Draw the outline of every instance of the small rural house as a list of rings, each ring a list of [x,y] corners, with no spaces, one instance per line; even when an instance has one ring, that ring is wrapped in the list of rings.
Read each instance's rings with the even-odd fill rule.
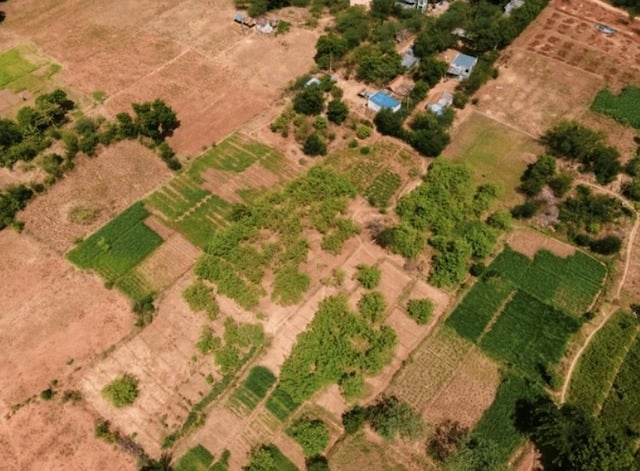
[[[511,0],[505,5],[504,10],[506,16],[510,16],[513,11],[523,6],[525,2],[525,0]]]
[[[407,9],[418,9],[423,13],[427,10],[428,0],[396,0],[396,5],[402,8]]]
[[[374,94],[370,96],[367,103],[367,107],[377,113],[382,109],[390,109],[395,113],[400,109],[401,103],[382,91],[379,91]]]
[[[457,76],[460,80],[468,78],[472,71],[478,61],[477,57],[470,56],[462,53],[458,53],[451,63],[448,70],[448,74],[452,75]]]
[[[402,66],[406,69],[410,69],[416,65],[419,61],[419,57],[418,59],[414,54],[413,47],[411,47],[403,54],[401,62]]]
[[[452,105],[453,101],[453,95],[447,91],[443,91],[437,96],[437,100],[431,102],[426,106],[427,110],[439,116],[443,114],[445,110]]]

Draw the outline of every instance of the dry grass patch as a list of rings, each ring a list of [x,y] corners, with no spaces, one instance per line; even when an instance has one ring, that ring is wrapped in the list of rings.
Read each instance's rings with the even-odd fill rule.
[[[574,247],[566,243],[533,230],[523,228],[519,228],[510,234],[506,242],[512,249],[525,255],[531,259],[533,259],[538,251],[542,249],[547,250],[560,257],[567,257],[573,255],[576,251]]]

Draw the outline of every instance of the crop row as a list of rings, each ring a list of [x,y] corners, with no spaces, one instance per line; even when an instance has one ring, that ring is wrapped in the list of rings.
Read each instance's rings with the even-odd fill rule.
[[[175,224],[179,231],[194,244],[203,248],[207,246],[216,230],[229,224],[227,217],[231,209],[231,204],[216,195],[211,194],[206,200],[177,222]]]
[[[608,90],[602,90],[596,97],[592,106],[593,110],[609,116],[622,123],[636,128],[640,128],[640,113],[637,111],[640,110],[640,88],[633,86],[627,86],[619,95],[615,95]]]
[[[565,349],[569,336],[579,328],[580,324],[574,317],[541,302],[537,299],[519,290],[507,305],[491,329],[483,338],[480,343],[481,347],[492,356],[501,360],[534,378],[541,378],[546,384],[550,382],[548,366],[557,362],[561,357]]]
[[[446,324],[453,328],[463,337],[475,341],[479,338],[488,324],[497,312],[500,307],[513,291],[512,285],[500,278],[490,278],[487,280],[481,280],[477,282],[458,305],[446,322]]]
[[[231,398],[232,402],[238,402],[244,404],[249,411],[253,410],[257,405],[266,395],[277,379],[270,370],[261,366],[255,366],[250,372],[248,376],[238,388],[234,392]]]
[[[277,418],[282,421],[286,420],[300,405],[294,401],[288,393],[278,386],[271,394],[267,400],[266,405],[266,409],[270,411]]]
[[[389,205],[389,201],[400,187],[402,181],[400,176],[396,173],[386,168],[382,173],[381,172],[365,190],[365,195],[371,205],[380,208],[385,208]]]
[[[637,334],[637,321],[633,316],[621,311],[616,313],[596,335],[592,340],[579,361],[572,377],[568,397],[569,402],[579,405],[590,413],[595,413],[604,401],[619,368],[624,360],[627,349]]]

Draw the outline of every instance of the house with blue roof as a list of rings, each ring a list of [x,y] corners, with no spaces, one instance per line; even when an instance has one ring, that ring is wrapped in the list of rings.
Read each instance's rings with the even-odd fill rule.
[[[462,53],[458,53],[451,63],[448,70],[448,74],[456,76],[461,80],[468,78],[478,61],[478,58],[468,55]]]
[[[391,109],[394,113],[401,109],[401,103],[393,98],[389,95],[383,92],[379,91],[369,97],[367,104],[367,107],[377,113],[378,112],[383,109]]]

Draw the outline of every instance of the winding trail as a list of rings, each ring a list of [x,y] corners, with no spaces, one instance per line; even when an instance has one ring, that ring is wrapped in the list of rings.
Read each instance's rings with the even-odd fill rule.
[[[619,298],[622,289],[626,281],[628,274],[630,265],[633,246],[640,224],[640,218],[638,213],[633,206],[627,199],[612,191],[591,183],[581,182],[586,185],[617,198],[626,206],[633,211],[635,218],[634,224],[629,234],[625,257],[623,273],[616,289],[614,299]],[[560,396],[560,403],[564,403],[566,399],[566,395],[571,381],[574,370],[579,360],[595,335],[607,322],[612,315],[618,309],[613,304],[605,308],[605,314],[600,324],[591,332],[575,355],[571,362],[564,381]]]

